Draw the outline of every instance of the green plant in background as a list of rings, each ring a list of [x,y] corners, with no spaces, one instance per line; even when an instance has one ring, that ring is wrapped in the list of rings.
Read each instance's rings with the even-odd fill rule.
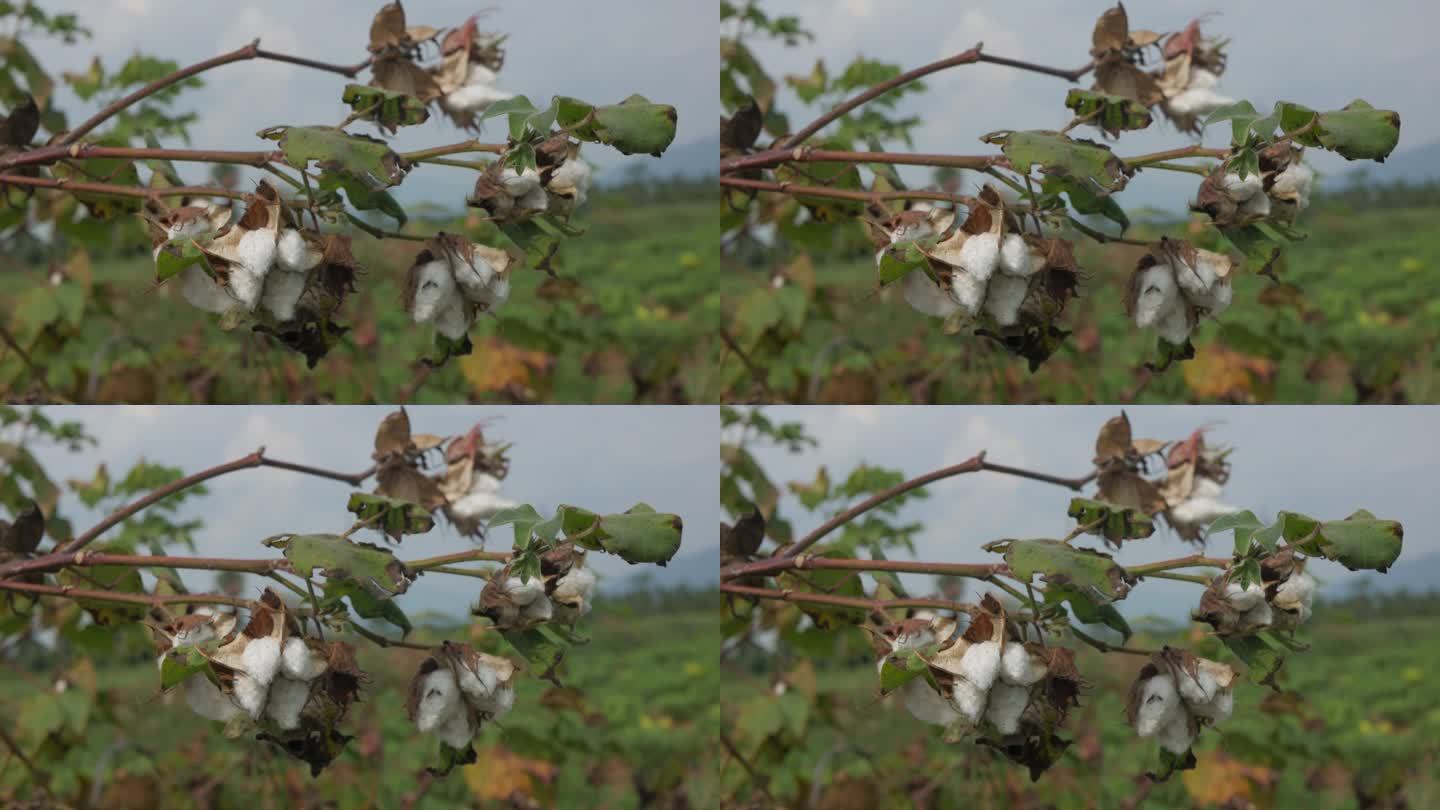
[[[0,238],[17,253],[50,265],[49,281],[18,291],[0,335],[5,345],[0,378],[14,396],[62,400],[98,398],[95,365],[133,342],[147,348],[148,337],[123,328],[97,349],[89,345],[92,322],[116,319],[117,288],[95,281],[91,257],[144,248],[151,256],[153,277],[162,291],[214,316],[224,332],[245,328],[263,349],[278,343],[302,354],[311,368],[339,345],[363,351],[377,335],[355,336],[341,312],[347,298],[369,280],[350,238],[356,229],[376,239],[424,242],[405,262],[411,269],[399,297],[407,321],[434,328],[434,339],[407,393],[450,357],[471,355],[473,326],[506,303],[524,267],[561,281],[561,245],[584,231],[577,215],[590,196],[591,169],[581,155],[581,144],[601,144],[625,154],[661,155],[675,137],[676,109],[635,95],[615,104],[597,105],[563,95],[542,106],[494,87],[505,56],[504,35],[480,30],[475,17],[452,29],[410,25],[399,2],[386,5],[373,18],[365,61],[344,66],[266,50],[256,42],[187,67],[139,54],[111,73],[97,58],[84,73],[66,73],[62,79],[80,99],[107,101],[98,113],[73,126],[53,103],[54,81],[22,43],[22,36],[57,35],[70,42],[88,33],[72,15],[49,15],[30,4],[0,7],[0,19],[15,22],[0,67]],[[174,113],[174,100],[208,70],[255,59],[275,60],[353,79],[368,68],[370,85],[346,84],[339,95],[351,113],[336,125],[271,126],[256,133],[266,147],[252,151],[167,148],[164,138],[188,139],[195,115]],[[405,231],[409,215],[391,194],[422,163],[468,172],[477,179],[467,204],[476,216],[457,233]],[[346,129],[366,122],[385,135],[427,122],[431,109],[440,109],[457,125],[476,132],[488,121],[504,129],[501,142],[469,140],[399,154],[380,139]],[[212,185],[186,185],[175,164],[201,163],[215,168]],[[244,165],[267,173],[253,191],[238,189],[233,169]],[[528,322],[529,331],[584,340]],[[551,299],[580,298],[574,290],[558,290]],[[501,356],[499,365],[524,365],[523,358]],[[398,230],[385,230],[378,217],[393,219]],[[122,398],[150,399],[142,392],[129,391]]]
[[[799,453],[812,444],[800,424],[776,425],[756,410],[733,410],[726,417],[731,430],[723,447],[722,505],[737,521],[721,527],[724,654],[738,670],[772,674],[774,689],[727,699],[726,737],[731,758],[743,765],[724,780],[732,800],[786,803],[798,795],[877,789],[876,784],[928,784],[927,792],[948,790],[947,779],[919,770],[887,780],[869,776],[901,764],[851,767],[843,752],[865,746],[852,726],[884,727],[870,710],[862,722],[834,695],[817,691],[817,669],[854,666],[853,686],[905,710],[952,746],[935,758],[981,773],[974,790],[957,785],[948,800],[976,799],[1003,758],[1026,768],[1031,781],[1095,743],[1079,737],[1105,727],[1079,701],[1082,692],[1122,707],[1131,732],[1148,744],[1144,788],[1201,765],[1196,753],[1217,727],[1228,738],[1232,717],[1253,736],[1255,723],[1235,708],[1254,700],[1254,684],[1272,691],[1265,703],[1304,719],[1306,696],[1288,687],[1284,670],[1291,655],[1308,649],[1300,634],[1312,617],[1318,582],[1305,570],[1308,558],[1330,559],[1352,570],[1386,571],[1400,557],[1402,526],[1360,510],[1342,519],[1325,520],[1284,511],[1271,523],[1223,502],[1232,449],[1210,445],[1201,430],[1175,442],[1135,438],[1125,413],[1110,420],[1100,430],[1090,472],[1071,478],[992,462],[982,450],[969,460],[909,479],[896,475],[875,491],[836,494],[819,525],[797,539],[773,503],[748,506],[745,496],[773,491],[763,470],[742,448],[745,441],[769,441]],[[844,530],[874,512],[898,520],[886,506],[946,477],[985,472],[1021,477],[1094,494],[1070,499],[1067,512],[1075,527],[1062,538],[1000,539],[984,546],[997,557],[980,563],[888,559],[880,543],[846,542]],[[1176,580],[1201,587],[1191,612],[1212,630],[1153,648],[1136,643],[1147,632],[1120,611],[1126,597],[1148,579]],[[1191,555],[1122,567],[1112,550],[1148,539],[1162,521],[1181,537],[1195,543],[1232,533],[1235,543],[1229,556]],[[1124,699],[1097,695],[1099,683],[1122,691],[1115,655],[1143,658]],[[896,575],[919,572],[943,578],[939,595],[911,595]],[[815,481],[790,484],[798,500],[808,506],[829,486],[823,473]],[[964,601],[953,577],[981,582],[979,597]],[[1293,739],[1257,762],[1272,765]],[[903,524],[901,547],[920,526]],[[833,742],[828,754],[816,762],[816,750]],[[1248,735],[1257,748],[1271,743]]]
[[[977,47],[909,71],[859,58],[836,76],[820,61],[809,74],[784,77],[800,101],[826,111],[797,129],[777,103],[777,85],[746,42],[775,38],[792,47],[811,37],[797,18],[765,15],[760,3],[722,1],[721,98],[729,117],[722,121],[721,199],[723,243],[737,260],[765,269],[764,284],[729,284],[733,326],[722,334],[735,361],[727,363],[725,398],[844,402],[988,396],[945,384],[945,376],[982,364],[990,346],[1025,359],[1032,373],[1058,352],[1090,354],[1096,341],[1090,323],[1067,324],[1066,312],[1084,287],[1109,283],[1122,288],[1098,299],[1122,302],[1127,321],[1160,337],[1130,397],[1173,363],[1196,356],[1191,337],[1205,323],[1230,309],[1237,279],[1252,275],[1271,281],[1270,299],[1296,289],[1282,274],[1281,256],[1303,236],[1296,219],[1309,205],[1315,174],[1303,161],[1304,148],[1325,149],[1351,160],[1385,160],[1399,140],[1400,116],[1358,100],[1340,110],[1322,111],[1282,101],[1268,114],[1218,94],[1217,84],[1227,68],[1226,41],[1203,36],[1199,20],[1171,34],[1132,29],[1123,5],[1106,11],[1095,24],[1088,63],[1072,70],[1015,60]],[[954,156],[887,151],[887,144],[908,144],[917,119],[897,117],[896,104],[934,72],[984,63],[1076,81],[1091,75],[1094,85],[1062,97],[1071,120],[1060,130],[996,131],[981,138],[995,153]],[[1131,177],[1147,169],[1198,175],[1193,209],[1206,217],[1184,234],[1131,236],[1131,219],[1117,200]],[[1150,126],[1161,114],[1185,133],[1229,123],[1233,137],[1228,148],[1183,147],[1122,157],[1108,145],[1074,137],[1076,128],[1091,126],[1109,140]],[[892,323],[879,336],[867,327],[896,317],[872,317],[876,295],[888,302],[894,288],[914,310],[943,322],[941,333],[987,338],[940,341],[951,350],[936,356]],[[1234,352],[1208,358],[1193,387],[1201,396],[1259,393],[1249,376],[1268,379],[1274,372]],[[874,256],[873,285],[863,304],[845,301],[856,293],[823,266],[834,258],[850,262],[862,254]],[[1132,246],[1121,258],[1133,268],[1125,281],[1086,265],[1097,257],[1086,244]],[[895,169],[903,164],[932,167],[938,188],[909,188]],[[961,170],[984,175],[978,194],[959,194]],[[1319,350],[1318,340],[1290,342],[1273,333],[1257,339]],[[1083,307],[1103,324],[1119,307]],[[1022,387],[1007,373],[1000,385]],[[1063,379],[1056,387],[1088,383]]]
[[[406,691],[377,674],[398,697],[382,709],[439,741],[413,788],[412,804],[455,767],[478,764],[473,741],[512,711],[526,677],[551,683],[553,709],[597,716],[624,714],[619,707],[591,707],[585,693],[568,684],[572,649],[585,644],[598,583],[586,564],[587,553],[611,553],[633,564],[665,564],[681,547],[681,518],[640,504],[622,514],[602,514],[565,504],[549,519],[498,494],[509,469],[508,445],[486,442],[479,426],[458,437],[413,433],[404,409],[386,416],[376,434],[372,467],[352,474],[270,458],[262,450],[191,475],[142,461],[122,481],[111,481],[102,462],[92,480],[68,482],[84,504],[110,513],[80,535],[58,516],[58,494],[25,446],[37,440],[58,440],[79,448],[90,441],[78,423],[53,424],[36,411],[5,410],[6,429],[17,434],[11,457],[31,460],[3,477],[12,520],[0,524],[0,592],[4,658],[19,652],[45,658],[44,647],[57,644],[68,653],[55,688],[11,692],[17,724],[2,740],[30,773],[17,784],[5,773],[10,799],[57,800],[89,790],[63,762],[88,758],[92,736],[123,731],[126,721],[97,697],[96,670],[109,662],[142,661],[139,671],[128,675],[221,727],[226,738],[264,745],[306,762],[317,777],[353,747],[349,717],[372,677],[352,639],[384,650],[423,650]],[[355,519],[342,533],[281,534],[260,542],[280,555],[256,560],[175,556],[176,547],[193,548],[199,521],[177,522],[177,503],[204,494],[203,481],[260,466],[331,479],[355,487],[374,479],[375,492],[353,492],[345,503]],[[448,641],[413,641],[413,622],[393,600],[428,574],[479,578],[473,623]],[[514,539],[510,551],[473,550],[403,561],[394,548],[410,536],[429,532],[442,516],[465,534],[511,525]],[[221,593],[192,593],[177,574],[179,570],[215,571]],[[255,599],[243,594],[237,573],[266,577],[270,585]],[[533,732],[511,744],[532,757],[546,749]],[[514,756],[519,772],[534,764],[519,753],[489,745],[497,757]],[[384,546],[353,539],[362,528],[380,533]],[[493,778],[519,779],[501,761]],[[558,734],[551,746],[586,749]],[[553,786],[554,774],[548,771],[532,787]],[[53,492],[43,507],[28,495]],[[672,773],[659,778],[670,786],[683,775]]]

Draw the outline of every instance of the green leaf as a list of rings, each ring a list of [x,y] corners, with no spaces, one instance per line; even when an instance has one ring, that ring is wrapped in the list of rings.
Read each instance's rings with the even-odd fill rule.
[[[161,690],[166,691],[197,673],[202,673],[213,682],[215,678],[210,668],[209,660],[195,647],[184,647],[170,650],[161,663]]]
[[[298,574],[309,578],[316,570],[322,570],[327,580],[344,579],[352,580],[376,598],[385,598],[391,595],[405,592],[409,585],[410,577],[403,564],[390,550],[366,543],[357,543],[338,535],[316,534],[312,535],[285,535],[265,541],[266,546],[282,549],[284,555]]]
[[[1242,556],[1248,552],[1251,536],[1253,532],[1263,526],[1260,520],[1249,510],[1238,512],[1222,516],[1211,523],[1208,528],[1206,536],[1213,536],[1229,530],[1234,530],[1235,554]]]
[[[324,583],[324,596],[321,606],[327,609],[343,605],[342,600],[348,597],[352,608],[356,614],[365,619],[379,619],[385,621],[401,630],[402,635],[406,635],[414,629],[407,616],[392,598],[383,598],[371,593],[352,580],[344,579],[331,579]]]
[[[370,527],[378,529],[397,540],[405,534],[419,534],[429,532],[434,526],[433,515],[420,504],[395,498],[356,492],[351,495],[346,509],[355,514],[358,520],[366,522]]]
[[[878,270],[879,283],[883,286],[900,280],[913,271],[920,271],[929,265],[929,260],[914,243],[901,246],[899,250],[891,249],[887,250],[882,254]]]
[[[130,594],[145,593],[139,569],[133,567],[101,565],[87,567],[82,571],[70,569],[59,572],[58,579],[61,584],[79,589],[105,591]],[[139,620],[147,614],[147,608],[143,605],[76,598],[76,603],[90,613],[96,623],[102,625],[121,624]]]
[[[575,507],[562,505],[556,512],[568,512],[561,517],[567,539],[587,548],[601,550],[620,557],[629,563],[653,563],[663,566],[678,552],[681,542],[683,526],[680,516],[670,513],[658,513],[642,502],[624,513],[599,515]],[[587,523],[584,528],[572,533],[571,526],[579,527]]]
[[[648,154],[659,157],[672,142],[675,136],[678,117],[675,107],[653,103],[640,95],[632,95],[620,103],[612,105],[592,106],[575,98],[557,97],[553,103],[557,114],[556,123],[580,140],[602,143],[611,146],[624,154]]]
[[[1057,605],[1067,601],[1077,621],[1087,624],[1101,624],[1117,631],[1128,641],[1133,632],[1127,621],[1113,604],[1101,604],[1074,587],[1052,585],[1046,589],[1044,600],[1048,604]]]
[[[1128,216],[1113,196],[1094,192],[1083,186],[1072,177],[1049,176],[1044,179],[1042,189],[1044,193],[1057,196],[1063,192],[1068,199],[1070,207],[1080,214],[1087,215],[1098,214],[1118,224],[1123,232],[1131,225]]]
[[[1134,99],[1079,89],[1071,89],[1065,98],[1065,106],[1073,111],[1077,117],[1090,117],[1089,123],[1113,135],[1121,131],[1144,129],[1151,124],[1152,118],[1147,108]]]
[[[553,672],[562,662],[569,647],[576,643],[584,643],[584,639],[568,634],[556,625],[546,623],[521,631],[502,631],[503,636],[512,648],[531,664],[536,675],[543,677]]]
[[[339,189],[343,189],[347,200],[351,206],[359,210],[377,210],[395,219],[399,226],[403,226],[408,220],[408,215],[395,198],[387,191],[370,189],[360,179],[328,169],[322,171],[319,177],[317,199],[324,200],[327,196],[334,197]]]
[[[1036,574],[1040,574],[1046,583],[1073,587],[1099,604],[1105,604],[1124,597],[1129,589],[1123,569],[1109,556],[1092,550],[1076,548],[1057,539],[1010,540],[1003,557],[1019,580],[1028,581]]]
[[[1100,523],[1087,532],[1102,536],[1118,545],[1122,540],[1146,538],[1153,535],[1155,528],[1153,519],[1136,509],[1121,507],[1100,501],[1083,498],[1074,498],[1070,503],[1067,516],[1076,519],[1077,527]]]
[[[1241,100],[1234,103],[1218,108],[1205,118],[1204,127],[1225,121],[1232,121],[1232,143],[1239,146],[1245,142],[1252,123],[1261,117],[1250,101]]]
[[[1401,117],[1395,111],[1375,109],[1362,100],[1357,100],[1338,111],[1320,113],[1316,132],[1320,145],[1350,160],[1365,159],[1381,162],[1390,154],[1398,143]]]
[[[365,120],[372,120],[385,128],[392,130],[399,126],[418,125],[428,120],[429,114],[426,104],[417,97],[406,93],[357,84],[347,84],[342,93],[342,101],[350,106],[353,111],[371,110],[364,116]]]
[[[1403,527],[1398,521],[1378,519],[1368,511],[1359,510],[1343,520],[1326,521],[1319,523],[1317,529],[1295,543],[1296,547],[1305,552],[1338,562],[1350,570],[1370,569],[1384,573],[1395,561],[1402,551]]]
[[[1224,636],[1218,637],[1232,653],[1249,667],[1248,678],[1257,683],[1267,683],[1284,664],[1285,654],[1284,648],[1268,638],[1269,634],[1263,632],[1249,636]]]
[[[925,672],[924,661],[912,650],[908,650],[901,654],[904,659],[904,663],[897,663],[894,656],[885,658],[882,663],[879,675],[880,681],[880,691],[882,695],[888,695],[910,681],[923,676]],[[910,666],[911,660],[918,661],[922,666],[917,668]]]
[[[292,127],[280,126],[261,131],[258,136],[278,141],[287,163],[298,169],[304,169],[312,160],[320,169],[329,169],[359,181],[364,188],[373,191],[396,185],[403,180],[407,168],[402,159],[384,141],[366,136],[353,135],[333,127],[318,126]]]
[[[1097,194],[1109,193],[1123,188],[1128,178],[1124,165],[1107,147],[1087,141],[1075,140],[1059,133],[1046,131],[1012,131],[1002,135],[994,134],[985,137],[988,142],[1001,144],[1002,150],[1016,171],[1027,174],[1033,166],[1040,165],[1044,174],[1070,178],[1081,188]]]
[[[530,504],[523,504],[518,506],[501,510],[491,517],[487,524],[488,529],[506,525],[514,525],[514,549],[521,551],[529,548],[534,527],[545,520]]]

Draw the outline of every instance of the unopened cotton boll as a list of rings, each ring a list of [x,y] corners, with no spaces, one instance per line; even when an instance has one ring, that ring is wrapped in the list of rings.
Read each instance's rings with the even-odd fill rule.
[[[1262,180],[1257,173],[1252,172],[1243,178],[1237,173],[1226,173],[1221,180],[1221,186],[1232,199],[1238,202],[1248,201],[1263,190]]]
[[[412,313],[416,322],[421,323],[432,321],[447,304],[459,296],[455,280],[448,262],[437,260],[422,265],[418,272],[418,277],[412,305]]]
[[[324,673],[327,668],[327,663],[321,656],[311,649],[304,639],[293,636],[286,640],[282,653],[281,672],[286,677],[302,681],[310,681]]]
[[[453,714],[436,732],[441,741],[452,748],[462,749],[468,745],[474,736],[474,732],[468,712],[458,711]]]
[[[999,675],[1001,655],[1001,645],[993,640],[971,645],[960,660],[960,675],[983,691],[990,689]]]
[[[1006,644],[1002,660],[1000,676],[1004,682],[1013,686],[1030,686],[1044,678],[1048,668],[1043,660],[1019,643]]]
[[[310,683],[281,676],[270,687],[265,713],[281,730],[293,730],[300,726],[300,716],[310,697]]]
[[[996,685],[990,692],[985,717],[1002,734],[1016,734],[1019,729],[1019,721],[1029,702],[1029,688],[1001,683]]]
[[[955,680],[952,686],[950,701],[955,710],[966,720],[973,724],[979,723],[984,713],[987,693],[970,681],[961,678]]]
[[[421,696],[416,712],[416,722],[418,730],[422,732],[429,732],[437,729],[451,718],[454,713],[462,709],[460,693],[454,674],[450,669],[442,667],[426,675],[421,685]]]
[[[246,673],[260,683],[268,685],[279,671],[281,664],[281,647],[279,639],[271,636],[252,639],[247,645],[242,654],[242,666]]]
[[[1021,309],[1029,290],[1029,279],[1000,273],[991,279],[987,289],[984,308],[1000,326],[1011,326],[1018,322]]]
[[[216,314],[224,314],[240,303],[228,289],[217,282],[200,267],[196,265],[191,265],[182,271],[179,278],[180,291],[183,298],[190,304],[200,310]]]
[[[233,685],[233,696],[243,710],[248,713],[252,720],[258,720],[262,713],[268,692],[269,682],[262,682],[244,671],[236,675]]]
[[[1232,582],[1226,585],[1225,597],[1233,608],[1242,612],[1248,611],[1265,602],[1265,590],[1257,584],[1253,583],[1246,587],[1242,587],[1239,583]]]
[[[277,244],[277,253],[276,264],[278,269],[294,273],[305,273],[319,265],[323,258],[323,253],[308,242],[297,229],[287,229],[281,234]]]
[[[958,266],[983,284],[988,281],[999,264],[1000,250],[999,238],[997,234],[988,232],[972,236],[963,243],[958,256]]]
[[[923,678],[915,678],[902,686],[900,690],[905,707],[913,717],[922,722],[938,726],[947,726],[959,719],[960,715],[952,705],[935,691]]]
[[[1190,324],[1186,307],[1182,301],[1176,300],[1169,309],[1162,314],[1156,325],[1156,330],[1160,337],[1172,345],[1179,346],[1184,344],[1191,334],[1192,328]]]
[[[922,270],[914,270],[906,275],[902,284],[903,298],[912,308],[921,313],[933,317],[946,318],[960,308],[958,303]]]
[[[264,285],[261,303],[262,309],[281,322],[293,320],[296,316],[299,302],[305,291],[308,279],[304,273],[282,271],[270,274]]]
[[[1135,726],[1137,734],[1142,737],[1148,737],[1155,734],[1178,714],[1183,715],[1179,694],[1173,677],[1167,673],[1161,673],[1147,679],[1141,688]]]
[[[1172,270],[1168,264],[1159,264],[1142,271],[1138,284],[1139,291],[1135,306],[1135,317],[1136,325],[1141,328],[1149,328],[1158,324],[1168,312],[1174,309],[1179,297],[1178,287]]]
[[[243,710],[229,697],[222,693],[216,685],[202,675],[196,673],[184,681],[184,697],[189,708],[201,717],[221,722],[228,722]]]
[[[1163,749],[1177,755],[1182,755],[1192,746],[1195,736],[1191,733],[1187,716],[1185,712],[1181,711],[1160,728],[1157,736],[1157,740]]]

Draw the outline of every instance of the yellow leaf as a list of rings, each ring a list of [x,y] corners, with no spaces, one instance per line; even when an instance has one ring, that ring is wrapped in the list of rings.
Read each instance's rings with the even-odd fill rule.
[[[1203,806],[1256,805],[1262,807],[1270,806],[1270,788],[1274,781],[1270,769],[1245,763],[1231,757],[1218,749],[1197,754],[1197,767],[1182,774],[1185,787],[1195,804]]]
[[[503,393],[517,400],[531,400],[537,397],[535,387],[551,367],[553,358],[546,353],[523,349],[493,337],[477,342],[471,354],[460,359],[461,372],[477,394]]]
[[[522,757],[499,745],[476,748],[478,761],[463,768],[465,782],[475,797],[483,801],[513,801],[517,803],[536,803],[548,807],[553,801],[553,788],[558,768],[553,763]]]

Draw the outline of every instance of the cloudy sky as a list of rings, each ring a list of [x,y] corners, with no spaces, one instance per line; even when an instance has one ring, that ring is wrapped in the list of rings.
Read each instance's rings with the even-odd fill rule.
[[[1428,0],[1391,0],[1379,14],[1339,0],[1276,0],[1262,3],[1239,0],[1152,0],[1127,5],[1132,27],[1163,31],[1181,30],[1195,16],[1206,15],[1206,35],[1229,38],[1229,64],[1220,88],[1222,94],[1251,101],[1265,111],[1277,100],[1296,101],[1317,109],[1335,109],[1358,97],[1403,115],[1400,150],[1440,140],[1440,108],[1436,104],[1431,57],[1431,33],[1440,22],[1440,6]],[[960,52],[982,41],[990,53],[1070,69],[1086,63],[1094,21],[1110,3],[1049,0],[958,5],[917,0],[764,0],[762,6],[771,14],[798,14],[816,39],[789,50],[778,43],[751,43],[772,75],[807,74],[820,57],[834,75],[858,54],[911,68]],[[1062,102],[1068,85],[1061,79],[989,65],[959,67],[927,78],[929,92],[908,98],[901,110],[924,118],[914,151],[985,155],[991,149],[976,138],[997,129],[1058,129],[1071,119]],[[1153,171],[1134,179],[1122,199],[1153,204],[1183,200],[1194,192],[1193,176]],[[1189,137],[1158,121],[1143,133],[1125,133],[1119,154],[1139,154],[1184,145]],[[1311,149],[1310,161],[1322,172],[1344,173],[1359,165]],[[1229,127],[1218,127],[1205,138],[1208,145],[1223,146],[1229,137]],[[781,105],[794,112],[799,104],[788,90]],[[790,115],[795,127],[819,113]],[[1075,130],[1082,137],[1098,137],[1098,131],[1084,127]]]
[[[1135,436],[1176,441],[1207,425],[1211,443],[1234,447],[1232,475],[1223,499],[1269,520],[1281,509],[1324,519],[1342,518],[1361,507],[1405,525],[1404,549],[1395,571],[1409,560],[1440,551],[1440,501],[1434,497],[1440,445],[1440,407],[1189,407],[1143,406],[1127,409]],[[1120,409],[1106,406],[769,407],[764,411],[773,422],[800,421],[819,442],[818,449],[795,456],[774,447],[753,450],[775,482],[810,481],[822,463],[835,481],[862,462],[901,470],[909,477],[963,461],[986,449],[989,461],[1070,477],[1088,472],[1099,427]],[[1061,487],[992,473],[961,475],[929,486],[930,498],[905,507],[901,518],[927,526],[917,542],[917,560],[982,562],[991,557],[980,546],[997,538],[1062,537],[1073,525],[1065,513],[1072,492]],[[1173,617],[1185,616],[1197,597],[1194,585],[1153,579],[1133,593],[1124,606],[1129,617],[1151,613]],[[1116,558],[1125,565],[1183,556],[1193,549],[1164,527],[1148,540],[1127,544]],[[781,507],[800,536],[820,523],[788,495]],[[1311,569],[1323,582],[1338,583],[1356,575],[1324,560]],[[1211,542],[1214,553],[1223,556],[1231,549],[1229,535]],[[916,576],[913,583],[928,590],[928,578]]]
[[[511,442],[511,471],[504,483],[503,494],[549,515],[558,504],[569,503],[602,512],[622,511],[640,501],[681,516],[685,526],[682,548],[671,568],[629,565],[611,555],[591,554],[592,565],[605,583],[647,571],[655,584],[666,585],[668,572],[698,558],[718,561],[716,409],[701,407],[428,406],[408,408],[413,432],[456,435],[483,421],[487,440]],[[192,407],[112,406],[108,407],[47,407],[48,418],[78,420],[100,441],[97,449],[78,454],[42,445],[35,448],[53,480],[90,479],[101,460],[116,478],[141,459],[181,467],[189,474],[243,456],[263,445],[271,458],[350,472],[369,467],[375,429],[389,408],[353,406]],[[265,559],[275,554],[258,542],[277,533],[338,533],[348,528],[353,518],[344,508],[351,489],[345,484],[268,467],[225,475],[206,484],[211,494],[195,501],[181,514],[204,520],[197,555]],[[476,580],[434,574],[418,583],[399,600],[412,616],[427,609],[461,615],[477,597]],[[431,532],[405,539],[401,559],[435,556],[472,547],[441,519]],[[87,511],[72,494],[61,505],[79,532],[104,515]],[[504,551],[513,537],[509,528],[498,529],[487,547]],[[194,588],[210,588],[213,574],[190,571],[186,581]],[[378,534],[364,530],[357,537],[367,542],[382,542]]]
[[[482,28],[510,34],[500,87],[544,105],[554,95],[570,95],[596,103],[615,103],[636,92],[679,110],[677,145],[713,134],[718,116],[716,26],[718,11],[712,0],[635,0],[484,3],[473,0],[410,0],[404,4],[409,24],[446,28],[461,25],[470,15],[483,11]],[[230,3],[154,0],[46,0],[47,11],[75,11],[95,35],[72,46],[38,40],[30,45],[51,75],[85,69],[96,53],[112,71],[137,51],[188,65],[240,47],[258,36],[266,49],[344,65],[364,60],[372,16],[384,3],[347,0],[239,0]],[[182,94],[178,108],[201,115],[191,134],[196,148],[257,149],[267,145],[253,134],[270,125],[337,124],[350,111],[339,100],[345,77],[276,62],[253,61],[221,67],[202,76],[208,86]],[[474,184],[465,172],[424,166],[400,193],[420,188],[437,199],[447,194],[459,200]],[[441,114],[422,127],[403,128],[393,143],[402,151],[458,141],[466,137]],[[624,157],[607,147],[587,148],[586,157],[602,169],[649,157]],[[59,100],[77,122],[100,104],[81,104],[67,92]],[[368,70],[357,81],[369,81]]]

